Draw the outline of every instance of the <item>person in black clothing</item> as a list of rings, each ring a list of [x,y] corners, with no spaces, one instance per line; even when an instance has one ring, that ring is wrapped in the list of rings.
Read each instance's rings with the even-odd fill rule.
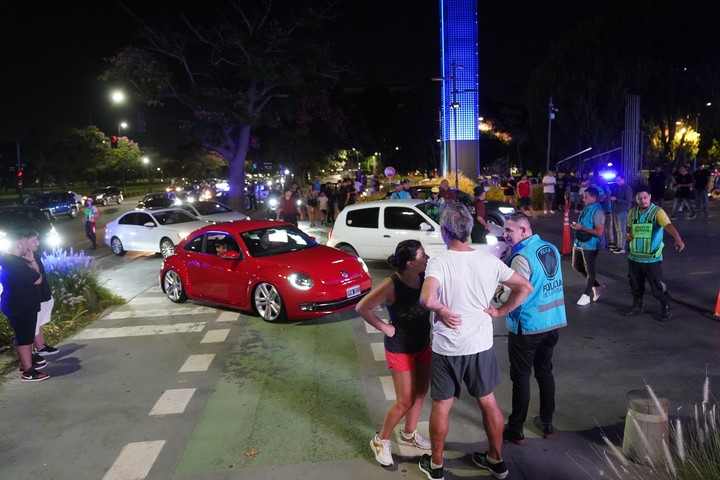
[[[404,240],[397,245],[395,252],[387,261],[398,270],[382,282],[360,301],[355,309],[365,321],[385,334],[384,341],[387,365],[391,372],[397,398],[387,411],[381,430],[371,441],[370,445],[377,461],[385,467],[393,464],[391,452],[390,437],[396,425],[405,417],[405,428],[400,432],[399,443],[427,450],[431,447],[429,439],[418,434],[416,428],[430,381],[430,364],[431,358],[430,333],[431,325],[428,311],[419,305],[419,300],[428,258],[419,240]],[[378,317],[375,309],[386,304],[390,318],[389,324]]]
[[[654,171],[649,173],[648,182],[651,197],[653,202],[662,207],[665,189],[666,187],[666,176],[661,165],[656,166]]]
[[[555,200],[557,207],[558,211],[564,211],[565,207],[566,198],[566,192],[569,186],[569,179],[566,177],[564,172],[558,171],[557,174],[557,182],[555,186]]]
[[[39,312],[37,318],[33,351],[42,356],[49,356],[58,353],[58,349],[44,343],[42,330],[42,326],[50,322],[54,303],[50,286],[46,274],[44,265],[41,257],[37,252],[40,243],[36,234],[27,240],[27,248],[26,252],[23,256],[29,263],[34,261],[39,268],[39,272],[42,277],[42,281],[40,285],[40,299],[41,303]]]
[[[686,205],[690,213],[689,219],[694,219],[696,214],[692,205],[691,201],[694,197],[693,188],[693,177],[688,173],[687,169],[684,165],[680,165],[674,179],[676,186],[676,190],[672,213],[671,212],[670,219],[676,219],[678,210],[682,205]]]
[[[8,234],[11,245],[7,252],[0,259],[0,282],[4,288],[0,300],[0,308],[7,318],[12,327],[15,334],[15,344],[23,373],[21,378],[22,382],[36,382],[45,380],[50,377],[37,370],[47,364],[40,356],[33,356],[32,350],[35,334],[37,315],[40,310],[40,286],[42,279],[38,266],[34,259],[31,263],[23,257],[27,250],[27,239],[38,235],[34,231],[24,230]]]
[[[708,193],[712,174],[705,164],[701,164],[699,168],[693,173],[695,199],[696,203],[696,210],[702,214],[703,218],[708,219]]]

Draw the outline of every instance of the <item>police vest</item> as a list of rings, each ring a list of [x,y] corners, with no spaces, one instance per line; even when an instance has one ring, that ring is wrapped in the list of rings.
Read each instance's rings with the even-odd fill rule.
[[[516,246],[508,261],[508,266],[517,255],[521,255],[528,261],[531,272],[529,280],[534,290],[520,306],[506,315],[506,327],[515,334],[536,334],[560,328],[567,325],[564,301],[562,272],[559,252],[555,246],[540,239],[538,235],[533,235]]]
[[[599,211],[603,211],[603,207],[597,202],[585,207],[578,220],[579,223],[589,229],[594,230],[595,226],[594,221],[595,214]],[[599,237],[592,235],[588,241],[581,241],[576,238],[573,244],[577,247],[590,250],[596,250],[600,248],[601,244]]]
[[[656,204],[652,204],[645,212],[641,214],[638,207],[633,207],[630,211],[628,218],[628,224],[630,227],[633,238],[629,243],[629,249],[628,258],[639,263],[650,263],[662,261],[662,251],[664,246],[663,239],[664,230],[656,221],[656,217],[661,209]]]

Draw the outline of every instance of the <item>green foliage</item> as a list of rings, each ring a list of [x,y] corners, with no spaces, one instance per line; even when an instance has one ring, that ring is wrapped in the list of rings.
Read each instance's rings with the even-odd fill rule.
[[[89,323],[104,309],[110,306],[122,304],[124,300],[102,286],[99,279],[100,270],[94,258],[87,256],[82,252],[76,253],[71,249],[68,251],[59,249],[43,256],[43,261],[55,304],[52,315],[52,321],[43,328],[43,333],[47,343],[54,343],[68,336]],[[4,316],[0,315],[0,345],[8,345],[12,343],[13,337],[12,329]]]

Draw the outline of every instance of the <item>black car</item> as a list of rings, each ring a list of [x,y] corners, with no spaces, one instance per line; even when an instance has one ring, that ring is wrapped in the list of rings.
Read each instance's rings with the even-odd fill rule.
[[[119,188],[112,186],[107,186],[105,187],[97,188],[87,197],[91,199],[95,205],[100,205],[107,206],[109,203],[114,202],[118,204],[122,203],[124,199],[122,192]]]
[[[178,200],[178,196],[175,192],[169,191],[171,192],[155,192],[146,194],[138,203],[136,209],[150,209],[169,208],[175,206]]]
[[[485,200],[486,212],[485,218],[487,222],[495,224],[504,228],[505,220],[505,216],[516,212],[515,208],[509,203],[495,200]],[[455,193],[457,201],[461,202],[466,206],[473,216],[475,213],[475,198],[471,195],[463,191],[452,188],[450,189]],[[431,199],[431,192],[432,186],[417,186],[418,198],[425,199]],[[390,198],[390,192],[386,198]]]
[[[41,250],[51,250],[61,245],[61,240],[59,235],[53,225],[47,212],[35,206],[27,205],[19,205],[17,206],[0,206],[0,240],[2,240],[8,232],[24,229],[29,229],[37,232],[40,243]],[[0,250],[4,253],[8,246],[5,242],[0,241]]]
[[[47,212],[52,219],[61,215],[67,215],[71,218],[76,218],[82,207],[82,197],[74,192],[68,191],[49,191],[47,192],[39,192],[28,196],[23,202],[26,205],[30,205],[35,206]]]

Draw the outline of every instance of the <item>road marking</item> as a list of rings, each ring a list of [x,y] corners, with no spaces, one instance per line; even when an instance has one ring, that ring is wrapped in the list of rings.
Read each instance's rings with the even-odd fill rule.
[[[379,377],[386,400],[396,400],[396,393],[395,393],[393,381],[391,376],[381,376]]]
[[[148,296],[144,296],[142,297],[136,297],[129,301],[126,305],[131,307],[135,305],[161,304],[161,302],[165,304],[167,303],[167,298],[163,296],[154,296],[156,297]]]
[[[138,336],[161,335],[179,333],[194,333],[202,331],[205,327],[205,322],[197,322],[195,323],[184,323],[169,325],[148,325],[108,328],[89,328],[81,331],[73,337],[76,340],[88,340]]]
[[[188,372],[194,372],[207,371],[210,365],[215,358],[215,354],[198,354],[194,355],[190,355],[186,360],[182,367],[180,368],[179,373]]]
[[[240,318],[240,314],[239,314],[235,312],[222,312],[218,317],[215,322],[229,322],[236,321]]]
[[[385,352],[384,343],[380,342],[375,342],[370,344],[371,350],[372,350],[375,361],[385,361]]]
[[[201,344],[206,343],[221,343],[225,341],[231,329],[218,329],[216,330],[210,330],[206,333],[204,337],[200,342]]]
[[[127,444],[121,451],[118,457],[103,478],[103,480],[142,480],[146,478],[165,443],[163,440],[140,442]]]
[[[209,307],[191,306],[170,308],[166,307],[154,309],[145,309],[145,308],[137,310],[133,309],[123,309],[114,311],[102,318],[106,320],[127,319],[141,317],[156,317],[169,316],[186,315],[205,314],[216,313],[217,310]]]
[[[196,390],[195,388],[190,388],[188,389],[169,389],[164,392],[153,407],[148,415],[151,416],[183,413]]]

